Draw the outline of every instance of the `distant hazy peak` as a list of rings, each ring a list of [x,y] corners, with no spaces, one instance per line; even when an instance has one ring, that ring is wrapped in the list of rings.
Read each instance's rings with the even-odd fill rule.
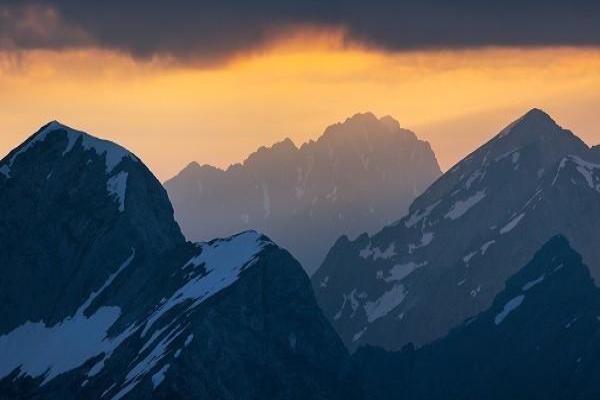
[[[365,112],[355,114],[342,122],[335,123],[327,127],[321,136],[314,140],[310,140],[298,146],[288,137],[269,146],[261,146],[240,163],[235,163],[224,169],[206,164],[201,165],[195,161],[190,162],[178,175],[182,175],[201,173],[223,172],[256,163],[262,160],[271,160],[280,156],[287,157],[302,150],[308,150],[328,142],[336,145],[346,143],[350,140],[364,140],[369,134],[374,134],[392,138],[397,137],[418,141],[428,144],[427,142],[418,139],[417,135],[412,131],[402,128],[397,120],[388,115],[378,118],[371,112]]]
[[[404,137],[409,137],[416,140],[417,136],[412,131],[401,128],[397,120],[388,115],[379,119],[371,112],[358,113],[348,118],[344,121],[328,126],[323,134],[317,141],[328,140],[347,140],[350,138],[362,138],[369,134],[400,134]]]
[[[402,129],[398,121],[392,117],[388,115],[385,116],[380,118],[379,121],[387,126],[391,130],[398,130]]]
[[[226,236],[244,229],[253,228],[266,233],[293,253],[311,273],[322,260],[331,244],[342,234],[354,236],[364,232],[373,232],[404,215],[410,202],[441,174],[435,155],[427,142],[419,140],[412,132],[404,130],[392,117],[377,118],[373,113],[355,114],[343,122],[332,125],[316,140],[310,140],[298,148],[291,139],[287,138],[270,146],[261,147],[250,155],[243,163],[233,164],[226,171],[192,163],[177,175],[164,183],[175,209],[177,218],[189,239],[202,240],[217,236]]]
[[[260,160],[264,157],[272,158],[271,157],[280,155],[285,156],[296,153],[298,149],[294,143],[290,138],[286,138],[283,140],[275,143],[269,147],[265,146],[262,146],[252,153],[244,160],[243,164],[246,165]]]
[[[182,171],[182,172],[188,170],[194,170],[202,168],[200,164],[198,162],[194,161],[193,161],[186,165]]]
[[[195,176],[202,173],[214,173],[223,172],[223,170],[217,167],[208,164],[204,164],[200,165],[197,161],[192,161],[182,170],[178,173],[183,176]]]

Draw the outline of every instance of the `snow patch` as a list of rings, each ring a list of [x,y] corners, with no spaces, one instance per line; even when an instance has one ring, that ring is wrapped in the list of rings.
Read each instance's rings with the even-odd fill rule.
[[[480,169],[478,169],[473,173],[471,174],[465,183],[465,187],[470,190],[470,188],[475,181],[479,179],[481,181],[485,175],[485,172]]]
[[[517,225],[525,215],[525,213],[521,213],[510,221],[502,228],[500,229],[499,233],[501,234],[505,234],[509,232],[517,226]]]
[[[477,253],[476,251],[473,251],[463,257],[463,262],[466,264],[468,264],[470,261]]]
[[[132,254],[105,282],[98,291],[93,292],[72,317],[68,317],[54,326],[48,326],[43,322],[29,322],[0,337],[0,379],[8,375],[16,369],[20,367],[21,374],[33,377],[44,376],[43,385],[61,374],[81,366],[88,360],[104,353],[106,359],[129,335],[133,334],[134,329],[130,327],[117,336],[112,338],[107,337],[108,331],[121,315],[121,308],[113,306],[106,306],[98,308],[94,314],[88,317],[85,312],[95,300],[133,260],[135,256],[135,249]],[[102,361],[96,364],[91,372],[97,373],[104,366]]]
[[[388,259],[396,255],[395,248],[395,243],[390,243],[385,251],[380,251],[379,247],[371,248],[371,242],[366,247],[359,252],[359,256],[366,259],[371,257],[373,260],[382,259]]]
[[[518,161],[520,157],[520,153],[517,151],[512,154],[512,163],[516,165],[517,165]]]
[[[580,317],[574,317],[573,319],[568,322],[565,326],[566,329],[570,329],[573,325],[579,318]]]
[[[487,242],[482,245],[480,250],[482,255],[482,257],[486,253],[490,246],[496,242],[495,240],[492,240]]]
[[[544,280],[545,276],[545,274],[542,274],[541,276],[536,279],[526,283],[522,288],[523,291],[527,291],[529,290],[536,285],[540,283]]]
[[[430,215],[433,210],[441,201],[438,201],[433,204],[427,207],[423,210],[418,210],[410,215],[405,221],[404,224],[407,228],[412,226],[416,224],[422,220]]]
[[[358,341],[363,334],[364,334],[367,329],[367,327],[365,327],[363,328],[355,334],[353,336],[352,341],[354,342]]]
[[[427,264],[426,262],[421,262],[423,263],[418,264],[414,262],[408,262],[410,263],[400,264],[394,265],[389,271],[389,276],[385,278],[385,282],[399,281],[405,278],[415,270]]]
[[[107,189],[108,193],[112,196],[118,201],[119,207],[119,211],[122,212],[125,210],[125,199],[127,187],[128,173],[123,171],[112,177],[107,181]]]
[[[408,250],[409,254],[412,254],[414,250],[424,247],[430,244],[432,241],[434,237],[434,233],[432,232],[424,232],[422,236],[419,243],[415,244],[409,244],[408,246]]]
[[[122,398],[130,392],[151,370],[155,368],[164,357],[168,350],[168,346],[182,333],[177,327],[171,331],[151,350],[149,354],[136,364],[128,373],[123,384],[124,386],[111,400],[117,400]]]
[[[502,311],[496,315],[494,321],[497,326],[513,311],[522,304],[522,303],[526,295],[519,295],[507,302],[504,306]]]
[[[200,244],[200,254],[194,257],[185,264],[183,268],[192,268],[203,267],[203,273],[188,280],[168,299],[155,310],[148,319],[142,334],[143,337],[150,327],[163,315],[176,306],[187,301],[193,301],[188,309],[194,308],[212,296],[236,282],[240,273],[256,261],[257,254],[270,243],[262,239],[261,235],[253,231],[248,231],[226,239],[221,239],[208,243]]]
[[[267,218],[271,215],[271,202],[269,193],[268,188],[266,184],[263,184],[262,187],[263,195],[263,199],[264,217]]]
[[[153,386],[153,389],[155,389],[162,383],[165,378],[166,373],[170,366],[170,364],[166,364],[155,374],[151,377],[152,382]]]
[[[596,184],[595,182],[597,179],[594,174],[595,170],[600,169],[600,165],[585,161],[579,157],[575,156],[570,156],[570,159],[574,162],[576,166],[576,170],[583,176],[587,183],[589,187],[596,191],[600,191],[600,184]]]
[[[402,284],[395,285],[389,290],[383,293],[377,300],[366,302],[364,308],[368,322],[370,323],[386,315],[400,305],[405,298],[407,294],[406,290]]]
[[[464,200],[459,200],[453,204],[450,210],[444,217],[454,220],[458,219],[462,216],[470,209],[482,200],[486,195],[486,190],[481,190]]]

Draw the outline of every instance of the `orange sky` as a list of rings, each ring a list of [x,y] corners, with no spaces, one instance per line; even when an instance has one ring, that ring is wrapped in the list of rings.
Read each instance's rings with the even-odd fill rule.
[[[225,65],[210,66],[179,65],[160,60],[140,62],[120,53],[96,50],[66,51],[31,51],[18,54],[0,54],[0,153],[5,154],[48,120],[57,119],[66,124],[121,143],[137,154],[163,180],[170,177],[192,160],[222,166],[242,160],[260,145],[269,145],[288,136],[298,144],[319,136],[327,125],[342,120],[356,112],[371,111],[380,116],[389,114],[432,144],[442,167],[446,169],[529,108],[542,107],[562,125],[571,129],[590,144],[600,143],[600,127],[595,118],[600,105],[600,49],[551,48],[526,50],[508,49],[383,53],[363,48],[343,46],[339,35],[306,33],[279,42],[260,52],[243,56]]]

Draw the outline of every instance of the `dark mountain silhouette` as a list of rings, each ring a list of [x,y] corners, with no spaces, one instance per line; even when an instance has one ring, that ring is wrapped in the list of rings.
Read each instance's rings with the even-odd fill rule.
[[[173,218],[173,211],[163,187],[136,156],[116,145],[52,121],[0,162],[0,365],[0,399],[32,398],[41,399],[87,398],[126,399],[156,398],[251,399],[265,398],[318,399],[346,398],[355,394],[351,382],[341,383],[338,372],[348,357],[343,345],[317,306],[308,278],[295,259],[264,236],[253,231],[205,243],[186,242]]]
[[[489,307],[506,282],[547,240],[559,233],[564,234],[583,257],[595,280],[600,277],[600,248],[596,244],[600,238],[600,158],[596,148],[591,149],[570,131],[561,128],[543,111],[534,109],[513,123],[442,176],[414,201],[407,216],[372,236],[364,234],[352,241],[345,237],[339,239],[313,278],[313,284],[319,303],[351,350],[362,344],[372,344],[397,351],[410,341],[420,346],[442,336],[466,318]]]
[[[600,292],[578,254],[572,250],[564,237],[559,236],[549,240],[530,262],[507,281],[505,289],[497,295],[489,308],[458,326],[447,336],[417,350],[412,346],[406,346],[401,352],[389,352],[373,347],[365,347],[358,350],[353,357],[355,368],[360,371],[368,399],[517,399],[595,399],[600,397],[600,382],[597,378],[600,371]]]
[[[312,273],[324,259],[326,252],[341,234],[356,235],[366,231],[372,232],[404,215],[413,199],[440,175],[440,170],[429,144],[418,139],[415,134],[400,127],[397,121],[388,116],[378,119],[371,113],[356,115],[342,123],[329,126],[317,141],[311,141],[297,148],[291,140],[287,139],[268,148],[261,148],[241,164],[233,165],[225,171],[209,166],[193,163],[164,184],[175,209],[175,215],[187,237],[196,240],[206,240],[211,237],[228,235],[249,228],[266,233],[296,256],[308,272]]]

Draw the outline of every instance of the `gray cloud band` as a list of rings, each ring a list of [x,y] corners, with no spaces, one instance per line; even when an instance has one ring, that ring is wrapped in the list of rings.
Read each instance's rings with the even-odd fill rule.
[[[600,1],[507,0],[502,2],[462,0],[446,1],[437,0],[405,1],[325,1],[305,0],[301,2],[258,0],[253,2],[236,0],[208,1],[190,1],[176,0],[167,2],[154,0],[102,1],[47,0],[18,2],[0,0],[0,47],[19,49],[56,49],[92,46],[120,50],[140,59],[161,55],[183,60],[222,60],[234,54],[258,48],[270,42],[278,33],[297,26],[308,25],[326,28],[344,28],[347,40],[390,51],[438,48],[468,48],[486,46],[595,46],[600,45]]]

